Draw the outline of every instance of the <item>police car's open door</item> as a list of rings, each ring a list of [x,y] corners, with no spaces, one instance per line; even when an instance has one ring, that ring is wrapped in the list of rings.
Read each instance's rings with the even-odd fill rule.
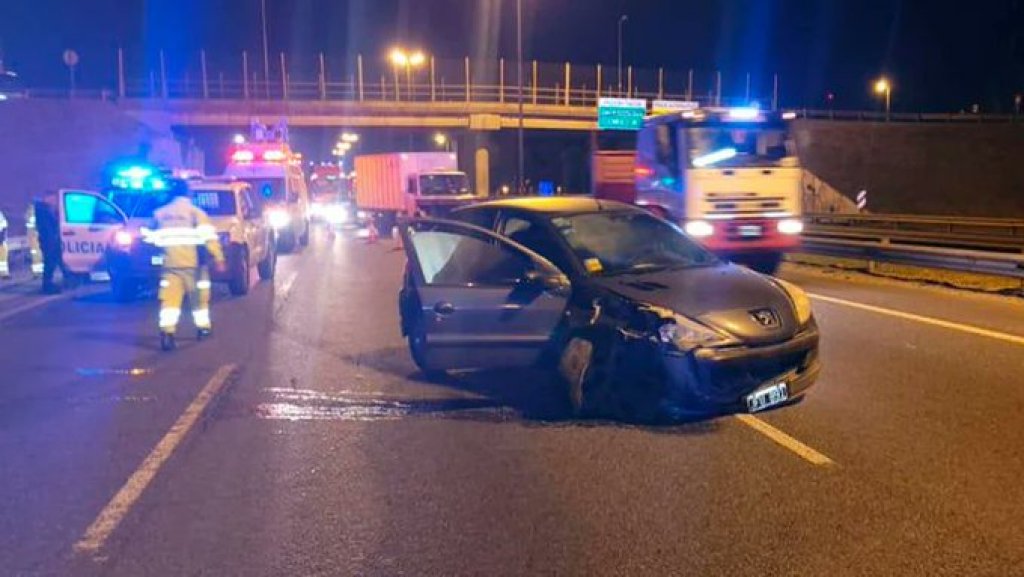
[[[98,193],[79,190],[59,190],[58,209],[64,264],[71,273],[90,275],[97,272],[102,273],[106,249],[113,240],[116,231],[121,229],[127,221],[126,215],[115,205]]]

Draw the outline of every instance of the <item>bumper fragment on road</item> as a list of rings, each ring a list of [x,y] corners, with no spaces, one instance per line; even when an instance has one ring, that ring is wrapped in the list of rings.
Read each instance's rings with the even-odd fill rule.
[[[801,442],[784,432],[772,426],[755,416],[748,414],[737,414],[736,418],[741,422],[807,461],[818,466],[830,466],[836,464],[830,458]]]
[[[142,463],[89,526],[80,540],[74,544],[74,551],[80,554],[95,555],[102,549],[109,537],[118,526],[180,443],[188,434],[212,400],[216,398],[236,369],[236,365],[229,364],[220,367]]]

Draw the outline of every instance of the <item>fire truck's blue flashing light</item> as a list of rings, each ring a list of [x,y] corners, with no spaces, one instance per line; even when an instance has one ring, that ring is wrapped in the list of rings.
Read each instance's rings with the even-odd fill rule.
[[[737,149],[729,147],[717,150],[694,158],[692,162],[695,167],[700,168],[707,167],[732,158],[737,155]]]

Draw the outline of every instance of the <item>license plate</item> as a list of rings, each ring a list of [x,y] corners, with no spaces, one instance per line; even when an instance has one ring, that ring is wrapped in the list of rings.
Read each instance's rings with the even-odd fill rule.
[[[151,264],[155,266],[162,266],[164,263],[164,258],[161,254],[157,256],[152,256],[151,259]]]
[[[786,383],[781,383],[757,390],[746,397],[747,408],[751,412],[757,412],[766,409],[784,402],[788,399],[788,387]]]
[[[742,225],[737,228],[741,237],[758,237],[762,236],[763,232],[763,228],[759,225]]]

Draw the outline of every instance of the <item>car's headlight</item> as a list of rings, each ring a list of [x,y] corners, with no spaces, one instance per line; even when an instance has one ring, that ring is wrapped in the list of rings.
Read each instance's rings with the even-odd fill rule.
[[[786,292],[793,304],[798,323],[802,326],[808,323],[813,315],[811,302],[805,291],[799,287],[789,282],[776,278],[774,280]]]
[[[700,238],[712,236],[714,233],[714,227],[710,222],[700,220],[687,221],[684,227],[685,232],[691,236],[696,238]]]
[[[268,212],[268,222],[274,229],[281,229],[287,227],[291,222],[291,217],[286,211],[280,210],[273,210]]]
[[[705,326],[681,315],[676,315],[670,320],[666,320],[659,328],[659,337],[663,343],[673,345],[680,350],[687,351],[698,347],[717,346],[722,346],[735,343],[735,338]]]

